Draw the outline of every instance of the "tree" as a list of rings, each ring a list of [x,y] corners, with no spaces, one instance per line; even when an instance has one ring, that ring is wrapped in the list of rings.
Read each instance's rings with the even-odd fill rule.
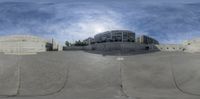
[[[78,46],[86,46],[88,45],[84,42],[79,40],[74,42],[76,43],[73,45]]]
[[[70,46],[70,43],[67,41],[65,41],[65,45],[68,46]]]

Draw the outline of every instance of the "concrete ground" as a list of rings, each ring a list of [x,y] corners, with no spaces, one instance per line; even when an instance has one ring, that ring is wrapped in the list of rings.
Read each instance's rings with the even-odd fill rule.
[[[110,53],[95,52],[73,51],[68,51],[64,52],[49,52],[39,53],[35,55],[25,55],[21,56],[0,54],[0,99],[200,99],[200,54],[198,53],[193,54],[181,52],[165,52],[137,53],[133,52],[128,54],[117,51]]]

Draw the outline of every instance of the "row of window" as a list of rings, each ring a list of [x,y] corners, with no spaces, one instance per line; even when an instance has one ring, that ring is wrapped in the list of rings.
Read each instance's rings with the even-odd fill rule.
[[[95,40],[97,43],[102,42],[109,42],[110,40],[110,42],[114,41],[118,42],[116,41],[122,41],[123,38],[123,41],[131,41],[131,42],[135,41],[135,34],[133,33],[125,32],[124,31],[122,36],[122,32],[117,32],[111,33],[113,32],[109,33],[110,32],[106,33],[99,34],[95,36]]]

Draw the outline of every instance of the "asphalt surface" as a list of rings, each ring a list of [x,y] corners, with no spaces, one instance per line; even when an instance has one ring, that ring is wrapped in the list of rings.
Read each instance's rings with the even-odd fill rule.
[[[200,53],[169,52],[134,53],[125,54],[117,51],[113,53],[90,52],[78,51],[67,51],[65,52],[51,52],[39,53],[35,55],[25,55],[21,56],[0,54],[0,91],[1,99],[200,99]]]

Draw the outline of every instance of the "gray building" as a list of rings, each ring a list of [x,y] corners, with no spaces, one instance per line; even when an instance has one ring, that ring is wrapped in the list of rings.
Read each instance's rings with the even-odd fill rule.
[[[155,39],[145,35],[143,35],[137,38],[137,42],[141,44],[159,44],[159,42]]]
[[[101,33],[98,34],[94,36],[94,39],[96,43],[109,42],[135,42],[135,33],[131,31],[125,30],[111,30],[113,31],[108,31]]]
[[[89,45],[92,44],[96,43],[95,42],[94,38],[90,37],[82,41],[85,43]]]

